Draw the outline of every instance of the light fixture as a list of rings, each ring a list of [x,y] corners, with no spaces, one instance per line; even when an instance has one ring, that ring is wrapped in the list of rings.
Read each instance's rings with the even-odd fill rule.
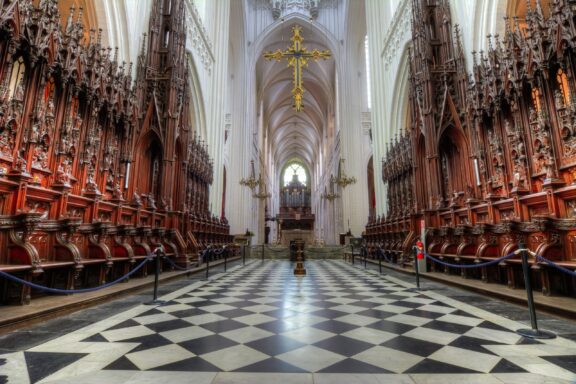
[[[338,176],[335,181],[336,183],[337,184],[344,188],[349,185],[353,184],[357,181],[355,177],[348,177],[345,172],[344,169],[344,159],[340,159],[340,163],[338,169]]]
[[[250,176],[248,179],[244,179],[244,178],[239,181],[240,185],[243,185],[249,187],[252,191],[259,184],[259,180],[255,178],[254,160],[251,160],[251,171]]]
[[[328,199],[326,200],[332,201],[340,196],[334,192],[334,186],[335,180],[333,175],[331,175],[330,180],[330,193],[327,193],[326,186],[324,192],[321,196],[321,198]]]
[[[259,191],[252,196],[262,200],[269,198],[272,195],[266,191],[266,186],[260,174],[259,176],[258,183],[259,187],[258,189]]]

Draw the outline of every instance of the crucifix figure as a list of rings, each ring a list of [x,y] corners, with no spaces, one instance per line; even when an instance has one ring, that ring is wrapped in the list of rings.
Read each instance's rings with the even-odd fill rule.
[[[290,40],[294,43],[286,51],[282,51],[279,49],[274,52],[264,52],[264,59],[271,60],[273,59],[279,62],[283,59],[288,60],[288,66],[293,66],[293,85],[294,87],[292,91],[294,99],[294,107],[297,112],[301,111],[302,107],[302,100],[304,91],[302,83],[302,68],[307,66],[309,60],[312,59],[317,62],[320,59],[328,60],[331,56],[331,52],[327,50],[322,51],[315,49],[309,52],[307,49],[302,46],[303,39],[300,33],[302,28],[297,25],[292,28],[293,34]]]

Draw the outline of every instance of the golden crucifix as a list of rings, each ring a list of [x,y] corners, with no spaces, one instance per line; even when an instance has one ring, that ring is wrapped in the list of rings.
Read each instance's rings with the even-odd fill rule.
[[[293,67],[293,73],[294,77],[293,82],[294,87],[292,91],[294,99],[294,107],[297,112],[301,111],[302,107],[302,100],[304,92],[302,74],[302,68],[308,65],[309,58],[315,61],[322,59],[326,60],[331,57],[331,52],[327,50],[322,51],[315,49],[310,52],[302,46],[303,39],[300,33],[303,29],[297,25],[292,28],[293,34],[291,41],[294,43],[284,52],[279,49],[274,52],[264,52],[264,59],[271,60],[273,59],[279,62],[283,59],[288,60],[288,65]]]

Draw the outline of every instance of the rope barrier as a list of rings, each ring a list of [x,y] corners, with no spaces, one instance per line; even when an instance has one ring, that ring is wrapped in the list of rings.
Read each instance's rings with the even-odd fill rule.
[[[290,250],[286,247],[287,248],[276,249],[272,248],[269,246],[268,246],[264,248],[266,248],[266,250],[278,253],[284,252],[288,252]]]
[[[185,268],[178,265],[172,260],[168,257],[163,258],[174,268],[177,270],[182,271],[189,271],[195,268],[197,266],[192,266],[188,268]],[[202,257],[204,256],[203,254]]]
[[[539,262],[544,262],[554,268],[571,276],[576,278],[576,272],[574,271],[569,270],[569,269],[559,265],[550,260],[545,258],[542,256],[536,256],[536,260]]]
[[[219,256],[220,255],[224,252],[226,248],[223,248],[219,249],[212,249],[212,251],[215,255]]]
[[[0,271],[0,276],[4,277],[12,281],[43,291],[51,293],[61,294],[82,293],[92,292],[109,287],[118,283],[128,278],[142,268],[146,262],[147,262],[155,257],[152,255],[147,257],[138,264],[135,268],[125,275],[111,282],[98,286],[89,288],[79,289],[70,289],[72,290],[52,288],[33,283],[17,277],[5,272]]]
[[[511,258],[517,255],[521,250],[519,249],[507,255],[497,259],[488,262],[475,264],[457,264],[447,263],[440,260],[432,256],[425,252],[425,256],[431,260],[440,264],[446,266],[454,268],[466,268],[464,269],[473,268],[478,268],[485,267],[497,264],[503,261]]]
[[[392,264],[393,264],[392,260],[387,256],[386,255],[384,250],[380,247],[378,247],[377,251],[383,258],[387,263]]]

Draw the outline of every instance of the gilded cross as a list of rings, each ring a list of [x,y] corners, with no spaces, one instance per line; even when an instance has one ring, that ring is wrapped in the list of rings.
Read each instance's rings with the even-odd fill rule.
[[[311,59],[317,62],[320,58],[324,60],[331,58],[331,52],[327,50],[322,51],[315,49],[309,52],[306,48],[302,46],[303,38],[300,33],[303,29],[297,25],[292,28],[293,36],[291,37],[292,45],[286,51],[282,51],[279,49],[274,52],[264,52],[264,59],[271,60],[273,59],[279,62],[283,59],[287,60],[289,66],[293,66],[293,85],[294,87],[292,91],[294,99],[294,104],[293,106],[298,113],[302,108],[302,100],[304,92],[302,74],[302,69],[308,65],[308,61]]]

